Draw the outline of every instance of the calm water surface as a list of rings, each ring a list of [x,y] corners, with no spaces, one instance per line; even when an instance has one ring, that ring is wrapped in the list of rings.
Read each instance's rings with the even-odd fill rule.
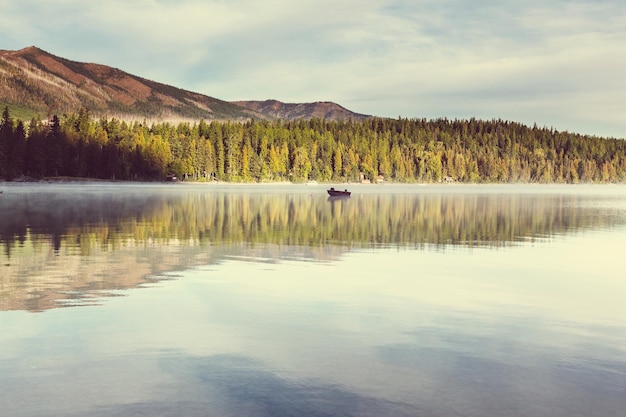
[[[120,184],[0,184],[0,413],[3,417],[92,416],[482,416],[623,416],[626,409],[626,274],[623,267],[626,244],[626,186],[351,186],[352,198],[329,200],[323,186],[272,185],[262,186]]]

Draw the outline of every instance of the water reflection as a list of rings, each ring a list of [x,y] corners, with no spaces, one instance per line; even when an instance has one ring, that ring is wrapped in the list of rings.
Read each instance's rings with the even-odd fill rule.
[[[497,247],[588,229],[612,228],[626,223],[620,203],[624,198],[619,192],[603,197],[556,188],[551,192],[536,188],[511,189],[506,187],[481,189],[445,187],[368,188],[350,198],[328,199],[325,190],[294,186],[242,187],[127,185],[25,185],[9,187],[0,200],[0,212],[11,214],[0,217],[1,268],[0,289],[0,310],[22,309],[38,311],[54,307],[98,303],[98,297],[114,295],[117,290],[153,283],[153,277],[199,264],[214,264],[226,259],[247,259],[270,262],[287,259],[330,261],[355,248]]]
[[[177,241],[191,244],[260,243],[317,246],[333,243],[362,246],[377,245],[503,245],[529,238],[550,236],[577,229],[612,227],[626,222],[623,217],[613,215],[621,210],[618,204],[598,204],[598,197],[581,194],[502,194],[496,189],[489,193],[420,193],[418,189],[412,193],[396,194],[387,192],[364,194],[352,198],[326,199],[319,194],[304,193],[297,189],[288,189],[282,194],[239,193],[236,188],[229,192],[213,192],[209,187],[201,191],[197,188],[182,189],[113,187],[101,189],[84,186],[57,188],[51,186],[49,190],[40,189],[36,192],[7,193],[0,201],[0,211],[12,214],[0,217],[0,239],[9,258],[15,248],[29,241],[49,243],[56,252],[65,247],[75,247],[83,255],[89,255],[100,247],[114,249],[130,244],[137,246]]]
[[[0,209],[15,215],[0,217],[2,239],[0,299],[0,310],[0,408],[3,416],[252,416],[505,416],[585,417],[590,415],[621,416],[626,406],[626,286],[623,279],[622,252],[626,243],[625,194],[619,188],[465,187],[364,187],[345,200],[328,201],[324,188],[296,187],[102,185],[94,186],[13,187],[4,191]]]

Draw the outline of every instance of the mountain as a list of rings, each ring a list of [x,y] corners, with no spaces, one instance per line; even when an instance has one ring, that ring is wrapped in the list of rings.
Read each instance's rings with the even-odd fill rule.
[[[334,120],[341,119],[359,119],[367,116],[354,113],[334,103],[325,102],[302,104],[289,104],[271,100],[263,102],[250,101],[230,102],[153,81],[127,73],[119,69],[100,64],[76,62],[53,55],[36,47],[32,46],[16,51],[0,50],[0,104],[14,106],[43,116],[77,111],[81,108],[87,108],[96,116],[105,116],[123,119],[139,119],[176,121],[206,119],[211,120],[285,119],[289,120],[322,117]]]
[[[218,119],[246,119],[259,116],[250,111],[233,104],[214,98],[180,89],[132,75],[115,68],[97,64],[76,62],[55,56],[35,47],[30,47],[17,51],[0,51],[0,101],[28,108],[44,114],[49,113],[75,112],[82,107],[90,109],[93,113],[123,118],[191,119],[195,118]]]
[[[372,116],[355,113],[333,102],[297,103],[285,103],[275,100],[266,100],[264,101],[235,101],[233,103],[248,109],[265,115],[275,119],[289,120],[308,119],[313,117],[334,120],[348,120],[346,119],[360,120]]]

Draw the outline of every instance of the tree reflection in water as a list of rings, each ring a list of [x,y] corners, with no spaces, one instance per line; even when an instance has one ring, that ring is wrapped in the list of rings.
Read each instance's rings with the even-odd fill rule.
[[[604,206],[589,206],[585,201],[599,197],[573,193],[496,192],[471,192],[442,187],[426,192],[421,188],[409,188],[410,192],[394,193],[382,187],[371,193],[354,194],[350,199],[328,200],[323,189],[318,193],[296,186],[268,192],[244,192],[236,186],[217,190],[211,187],[174,187],[114,185],[32,186],[12,187],[0,200],[0,242],[4,249],[1,256],[2,267],[0,309],[19,309],[40,310],[72,302],[74,295],[82,304],[94,290],[102,294],[151,282],[151,276],[201,263],[215,263],[233,256],[263,258],[271,262],[287,258],[306,258],[318,261],[334,259],[350,248],[371,248],[392,247],[413,248],[457,246],[465,247],[486,246],[499,247],[530,239],[541,239],[577,230],[603,227],[625,221]]]

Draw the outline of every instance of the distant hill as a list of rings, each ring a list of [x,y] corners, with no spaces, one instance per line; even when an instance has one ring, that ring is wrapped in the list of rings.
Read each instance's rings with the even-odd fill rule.
[[[285,103],[275,100],[267,100],[263,101],[236,101],[232,103],[276,119],[289,120],[320,118],[334,120],[345,120],[349,119],[356,120],[360,120],[371,116],[352,112],[337,104],[332,102],[299,103]]]
[[[101,64],[76,62],[53,55],[36,47],[32,46],[16,51],[0,50],[0,106],[8,105],[26,114],[38,114],[43,117],[66,112],[76,112],[81,108],[87,108],[95,115],[103,115],[124,119],[140,119],[177,121],[205,119],[209,120],[286,119],[290,120],[317,117],[335,120],[342,119],[360,119],[367,116],[354,113],[334,103],[327,102],[300,104],[287,104],[272,100],[261,102],[252,101],[230,102],[153,81]]]

